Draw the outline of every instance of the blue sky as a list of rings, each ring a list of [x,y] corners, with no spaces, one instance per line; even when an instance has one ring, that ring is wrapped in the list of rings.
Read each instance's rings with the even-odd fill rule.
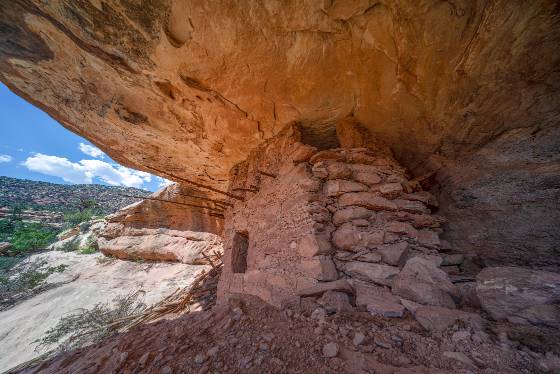
[[[124,167],[118,164],[86,140],[66,129],[56,121],[40,110],[11,92],[6,86],[0,83],[0,175],[5,176],[64,184],[87,183],[128,186],[155,191],[167,183],[165,179]]]

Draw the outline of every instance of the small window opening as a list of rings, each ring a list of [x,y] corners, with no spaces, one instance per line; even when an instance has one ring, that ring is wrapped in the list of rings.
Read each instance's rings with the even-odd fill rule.
[[[248,234],[245,232],[236,232],[233,239],[232,258],[232,269],[233,273],[245,273],[247,269],[247,256],[248,252],[249,242]]]

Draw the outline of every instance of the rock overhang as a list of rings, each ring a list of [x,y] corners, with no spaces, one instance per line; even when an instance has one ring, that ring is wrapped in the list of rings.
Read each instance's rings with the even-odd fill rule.
[[[120,163],[173,179],[184,178],[225,190],[231,168],[246,159],[249,153],[293,123],[299,123],[316,145],[332,148],[332,125],[352,114],[375,137],[389,145],[397,160],[416,174],[435,169],[443,170],[438,178],[445,196],[444,209],[459,221],[474,215],[469,224],[485,234],[482,245],[460,235],[453,238],[465,248],[491,246],[499,261],[508,261],[510,239],[486,231],[488,225],[502,225],[500,215],[481,218],[480,206],[458,203],[454,191],[466,190],[463,196],[477,196],[476,183],[461,175],[464,169],[483,171],[473,179],[496,175],[488,184],[501,184],[511,165],[486,163],[484,158],[497,156],[495,143],[512,136],[531,143],[541,154],[552,143],[559,121],[558,75],[555,71],[560,59],[557,3],[547,0],[521,4],[506,1],[445,3],[436,1],[386,3],[363,1],[287,3],[283,2],[243,3],[161,1],[125,2],[115,1],[49,2],[19,0],[0,3],[0,79],[21,96],[39,106],[71,130],[89,139]],[[560,240],[547,234],[555,214],[536,227],[536,238],[528,249],[516,237],[513,244],[524,254],[536,247],[542,260],[551,254],[551,243]],[[516,162],[531,150],[510,148],[511,156]],[[527,186],[532,179],[517,163],[513,166]],[[540,193],[530,184],[524,205]],[[508,211],[498,199],[488,209]],[[524,227],[535,220],[529,217],[515,227]]]
[[[145,170],[157,165],[180,176],[224,186],[229,168],[246,157],[248,152],[292,122],[300,122],[321,138],[324,126],[351,114],[392,148],[401,163],[415,168],[429,155],[437,151],[452,157],[480,146],[509,129],[547,123],[558,118],[543,111],[558,104],[558,93],[550,90],[552,73],[560,58],[554,47],[559,39],[554,17],[558,10],[550,0],[517,5],[505,1],[492,3],[398,2],[390,4],[364,1],[293,3],[221,3],[166,1],[145,1],[140,4],[112,1],[45,3],[30,1],[3,3],[2,81],[26,98],[31,98],[70,129],[90,139],[119,162]]]

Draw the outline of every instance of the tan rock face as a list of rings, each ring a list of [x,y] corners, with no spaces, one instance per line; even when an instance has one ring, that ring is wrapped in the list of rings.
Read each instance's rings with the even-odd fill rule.
[[[558,106],[558,91],[549,92],[550,74],[559,63],[557,9],[554,1],[473,3],[468,1],[457,3],[399,1],[387,4],[354,1],[331,3],[316,1],[287,4],[279,0],[260,3],[162,0],[137,3],[112,0],[100,2],[63,2],[11,1],[2,3],[1,79],[13,89],[41,106],[66,126],[92,140],[114,158],[126,164],[148,170],[149,166],[181,176],[224,185],[229,168],[245,157],[250,149],[276,133],[290,121],[302,121],[311,136],[326,144],[334,121],[351,113],[369,130],[392,146],[401,160],[408,165],[439,149],[450,155],[479,146],[505,130],[541,123],[543,110]]]
[[[222,253],[222,241],[220,237],[223,226],[223,221],[218,212],[223,209],[220,204],[209,201],[209,197],[199,191],[195,193],[190,189],[177,184],[173,184],[154,194],[150,198],[129,206],[108,217],[106,224],[99,233],[97,242],[100,250],[104,254],[126,259],[139,259],[155,261],[170,261],[194,264],[204,259],[204,254],[209,255],[216,251]],[[208,208],[199,208],[204,206]]]
[[[530,263],[544,267],[560,239],[553,223],[558,222],[558,194],[547,190],[558,183],[558,135],[560,100],[557,67],[560,63],[558,7],[555,0],[474,2],[396,1],[385,4],[366,1],[247,2],[158,0],[135,2],[126,1],[48,2],[36,0],[13,0],[0,3],[0,80],[21,96],[39,106],[71,130],[86,137],[119,162],[172,179],[185,178],[223,189],[228,185],[229,170],[292,121],[302,125],[304,142],[327,149],[337,146],[369,147],[381,140],[390,147],[398,161],[416,173],[434,169],[421,164],[433,153],[441,160],[437,178],[441,184],[442,208],[451,217],[449,239],[466,251],[473,249],[493,263]],[[350,113],[368,131],[348,132],[345,124]],[[377,176],[353,170],[360,184],[377,184]],[[541,208],[532,209],[535,199]],[[486,230],[490,224],[500,229]]]
[[[141,200],[137,203],[129,206],[108,217],[108,223],[121,224],[128,228],[142,228],[153,229],[164,228],[181,231],[186,230],[210,233],[220,235],[223,228],[223,218],[219,216],[224,208],[219,204],[212,201],[218,201],[202,191],[195,191],[180,184],[172,184],[152,195],[151,199]]]

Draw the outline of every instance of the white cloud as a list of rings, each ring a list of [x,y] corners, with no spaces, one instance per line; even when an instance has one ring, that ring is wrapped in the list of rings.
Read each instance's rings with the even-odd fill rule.
[[[169,180],[158,176],[159,177],[156,177],[159,182],[158,186],[159,188],[163,188],[168,186],[174,183],[176,182],[174,182]]]
[[[4,154],[0,154],[0,163],[8,163],[12,161],[13,160],[12,156]]]
[[[119,186],[125,186],[141,188],[145,182],[151,182],[151,174],[127,168],[116,164],[112,164],[99,160],[82,160],[78,162],[72,162],[65,158],[37,153],[27,158],[23,163],[24,166],[33,171],[48,175],[59,177],[65,181],[71,183],[80,183],[89,184],[93,182],[95,177],[110,185]]]
[[[104,158],[105,154],[105,153],[98,148],[84,143],[80,143],[79,146],[80,151],[89,156],[97,158]]]

